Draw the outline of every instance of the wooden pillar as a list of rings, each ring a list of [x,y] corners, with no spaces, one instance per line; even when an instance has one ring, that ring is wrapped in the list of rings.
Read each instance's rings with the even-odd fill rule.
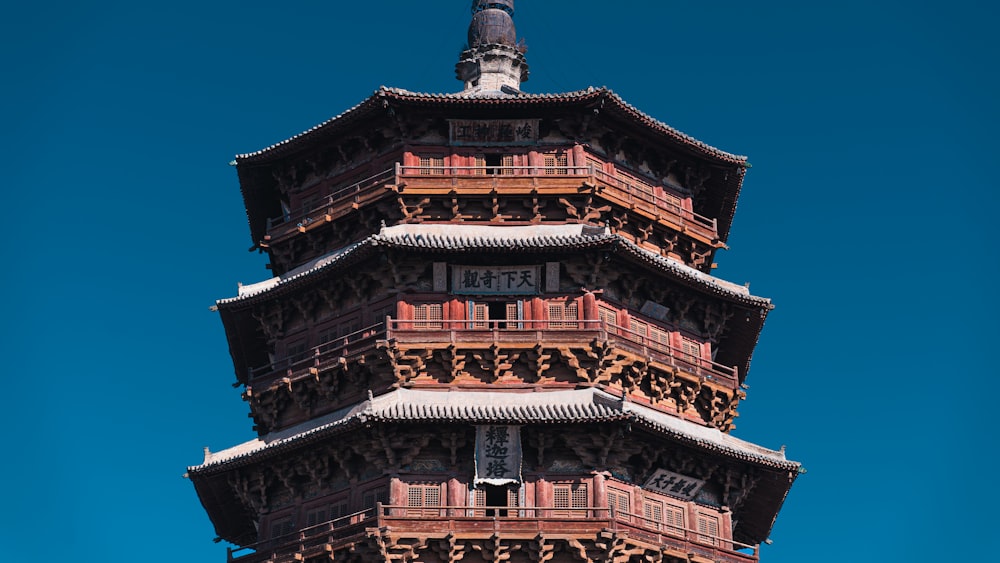
[[[598,313],[598,308],[596,298],[593,293],[588,291],[583,295],[583,319],[589,321],[596,320],[599,318]],[[596,328],[589,325],[583,328]]]
[[[460,481],[456,476],[451,476],[447,482],[447,493],[446,504],[449,506],[465,506],[468,498],[466,485]],[[448,516],[459,516],[457,509],[449,509]]]
[[[543,321],[548,319],[546,304],[544,300],[540,298],[533,298],[531,301],[533,312],[531,317],[537,321]],[[543,328],[543,323],[533,323],[533,328],[538,329]]]
[[[407,485],[400,480],[398,475],[390,475],[389,498],[389,504],[395,506],[406,506],[407,502]],[[392,515],[402,515],[404,511],[398,510],[394,510]]]
[[[546,479],[544,474],[538,474],[536,479],[534,488],[535,496],[534,506],[538,507],[550,507],[553,505],[552,494],[552,486]],[[547,516],[547,511],[536,510],[536,517],[543,517]]]
[[[592,506],[602,508],[608,508],[607,499],[607,489],[605,475],[603,472],[595,471],[593,474],[593,491]],[[603,518],[609,517],[610,513],[604,510],[599,510],[592,517]]]
[[[587,162],[585,156],[585,152],[583,146],[579,144],[575,144],[571,151],[571,160],[568,164],[571,166],[580,167],[586,166]]]
[[[452,321],[463,320],[466,318],[466,301],[454,298],[447,302],[447,318]],[[445,326],[453,330],[462,328],[462,323],[449,322]]]

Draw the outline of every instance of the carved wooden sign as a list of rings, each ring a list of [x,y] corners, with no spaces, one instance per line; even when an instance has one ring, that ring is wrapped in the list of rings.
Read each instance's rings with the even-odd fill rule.
[[[516,120],[449,120],[450,140],[451,144],[456,146],[469,145],[499,145],[503,146],[518,145],[532,145],[538,142],[539,119],[518,119]]]
[[[452,265],[452,293],[468,295],[532,295],[540,293],[540,273],[541,267],[537,265],[521,266],[472,266]]]
[[[521,468],[522,452],[520,439],[519,426],[497,425],[477,426],[475,457],[476,474],[475,484],[485,483],[495,485],[517,484],[521,482]]]
[[[705,481],[661,469],[657,469],[645,483],[643,487],[650,490],[682,498],[689,500],[693,500],[704,485]]]

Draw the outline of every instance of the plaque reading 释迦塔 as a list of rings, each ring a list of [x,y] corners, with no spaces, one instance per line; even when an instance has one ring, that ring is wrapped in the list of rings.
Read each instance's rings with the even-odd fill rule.
[[[494,485],[502,485],[521,482],[521,448],[519,426],[498,425],[477,426],[475,458],[476,473],[475,484],[484,483]]]

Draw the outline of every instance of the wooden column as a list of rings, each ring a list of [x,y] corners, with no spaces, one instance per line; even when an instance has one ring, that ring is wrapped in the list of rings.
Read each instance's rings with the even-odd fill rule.
[[[389,504],[395,506],[405,506],[407,503],[407,485],[400,480],[398,475],[393,475],[390,477],[389,496]],[[395,510],[393,515],[402,515],[403,511]]]
[[[535,496],[535,507],[551,507],[553,503],[552,496],[552,489],[551,485],[546,479],[544,474],[539,474],[536,479],[534,486]],[[543,517],[547,516],[547,511],[536,511],[536,517]]]
[[[602,508],[608,508],[607,499],[607,492],[606,481],[604,472],[595,471],[593,474],[593,497],[591,503],[592,506]],[[598,511],[593,517],[607,517],[610,513],[606,511]]]
[[[465,506],[467,499],[467,487],[457,477],[453,476],[447,481],[447,493],[446,504],[449,506]],[[458,511],[454,509],[449,509],[448,516],[459,516]]]
[[[587,291],[583,297],[583,320],[594,320],[598,319],[598,308],[595,295],[591,292]],[[595,328],[591,326],[586,326],[583,328]]]

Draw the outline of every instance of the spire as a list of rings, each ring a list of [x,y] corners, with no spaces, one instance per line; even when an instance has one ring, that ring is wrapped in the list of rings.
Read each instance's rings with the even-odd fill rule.
[[[456,65],[456,77],[465,83],[464,92],[520,90],[520,83],[528,79],[528,65],[523,54],[524,48],[517,43],[515,27],[512,18],[514,11],[513,0],[472,0],[472,19],[468,31],[468,48],[461,53],[459,61]]]

